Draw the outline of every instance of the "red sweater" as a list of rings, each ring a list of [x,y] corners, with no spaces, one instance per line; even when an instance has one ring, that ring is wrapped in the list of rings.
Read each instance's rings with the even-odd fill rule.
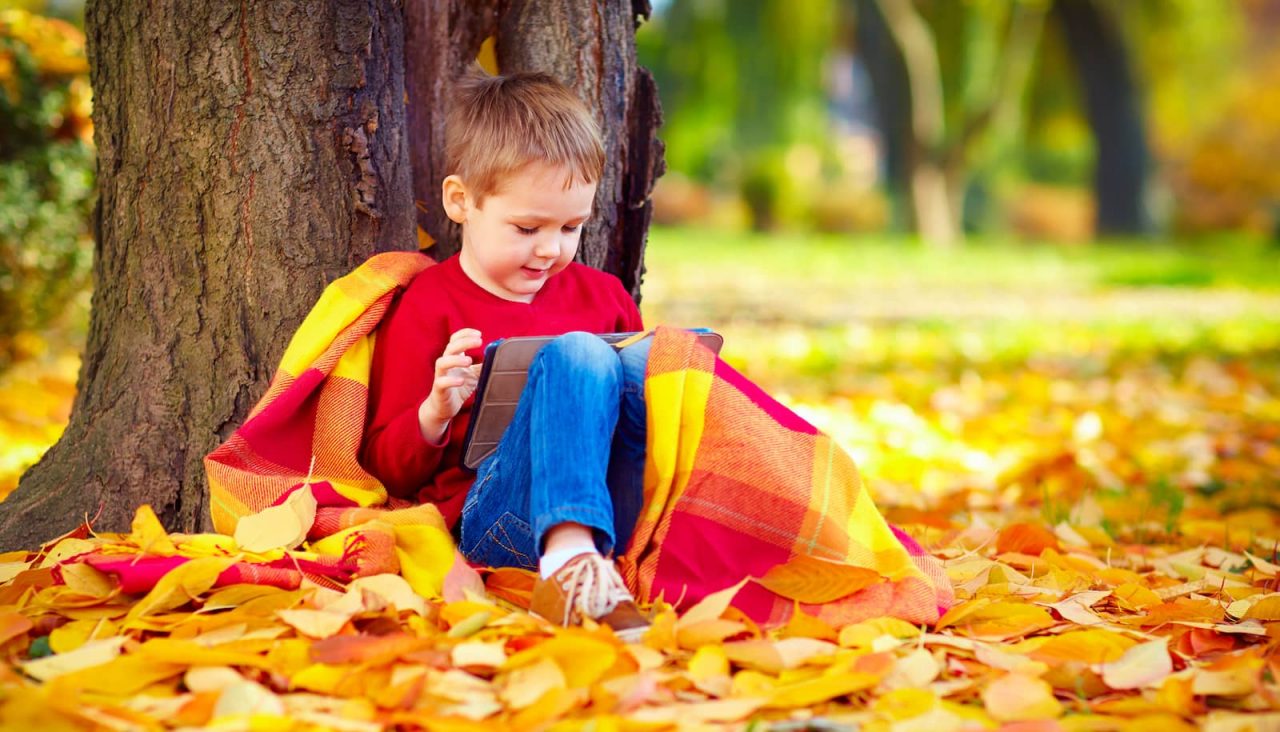
[[[479,287],[464,274],[456,256],[420,273],[393,304],[377,330],[370,381],[370,402],[361,460],[364,467],[382,482],[392,495],[436,503],[451,528],[456,521],[475,474],[461,467],[462,444],[467,431],[472,404],[469,399],[447,429],[441,444],[428,443],[421,435],[417,410],[432,389],[435,360],[442,354],[451,334],[462,328],[479,329],[485,344],[500,338],[531,335],[555,335],[572,331],[603,333],[637,331],[644,329],[637,306],[616,278],[576,262],[547,281],[530,304],[505,300]],[[467,353],[479,364],[484,347]]]

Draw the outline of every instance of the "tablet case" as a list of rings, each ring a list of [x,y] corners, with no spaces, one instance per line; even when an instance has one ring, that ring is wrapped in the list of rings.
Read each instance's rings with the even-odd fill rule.
[[[470,423],[464,443],[462,465],[474,471],[484,459],[495,450],[501,437],[514,415],[518,401],[527,380],[527,370],[536,352],[557,336],[510,337],[495,341],[486,346],[484,362],[475,394]],[[705,329],[694,329],[700,342],[718,354],[723,343],[722,335]],[[607,343],[616,344],[636,335],[635,333],[600,334]]]

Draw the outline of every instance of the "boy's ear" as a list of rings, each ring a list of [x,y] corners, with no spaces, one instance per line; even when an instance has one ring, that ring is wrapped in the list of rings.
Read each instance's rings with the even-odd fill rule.
[[[442,181],[442,204],[447,216],[456,223],[461,224],[466,222],[469,200],[469,192],[465,184],[458,175],[449,175]]]

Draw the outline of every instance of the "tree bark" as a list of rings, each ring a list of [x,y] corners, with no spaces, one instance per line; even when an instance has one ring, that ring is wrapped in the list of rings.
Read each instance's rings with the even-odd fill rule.
[[[455,253],[460,245],[458,228],[446,219],[440,204],[440,183],[448,172],[444,170],[442,117],[449,99],[449,81],[470,66],[486,37],[495,36],[498,67],[501,72],[546,71],[576,91],[596,115],[604,137],[607,165],[596,195],[594,212],[583,233],[577,260],[617,276],[634,296],[639,300],[645,240],[652,211],[651,194],[655,180],[663,171],[662,145],[655,135],[662,116],[652,76],[635,62],[635,29],[639,18],[647,18],[650,11],[647,0],[407,0],[406,8],[408,48],[406,67],[410,101],[410,119],[419,225],[437,241],[429,253],[440,259]]]
[[[1094,192],[1097,212],[1096,229],[1099,234],[1140,234],[1149,230],[1150,222],[1145,203],[1149,153],[1138,93],[1129,64],[1123,37],[1107,9],[1093,0],[1059,0],[1053,4],[1053,12],[1061,26],[1078,72],[1085,99],[1087,118],[1095,140]]]
[[[169,530],[208,530],[207,490],[200,458],[235,430],[262,392],[293,331],[326,284],[377,251],[414,247],[413,215],[403,98],[403,16],[394,0],[353,0],[202,3],[90,0],[86,16],[100,190],[95,226],[94,292],[89,336],[70,423],[61,439],[0,507],[0,549],[30,548],[98,514],[95,530],[125,530],[138,504],[150,503]]]

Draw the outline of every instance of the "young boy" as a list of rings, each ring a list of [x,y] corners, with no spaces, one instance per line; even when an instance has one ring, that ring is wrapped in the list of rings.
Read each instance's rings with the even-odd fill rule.
[[[627,639],[637,639],[648,626],[607,555],[624,548],[640,511],[645,443],[644,374],[648,341],[617,351],[590,333],[643,331],[637,306],[616,278],[572,261],[604,167],[604,151],[594,119],[579,99],[548,75],[537,73],[463,79],[446,127],[447,176],[441,185],[444,210],[462,229],[461,253],[419,274],[391,308],[378,331],[372,365],[370,410],[361,463],[395,495],[436,503],[453,529],[464,557],[482,565],[539,568],[530,610],[565,626],[591,616]],[[514,418],[495,452],[472,475],[459,464],[477,378],[475,364],[489,341],[516,335],[562,335],[536,355]]]

